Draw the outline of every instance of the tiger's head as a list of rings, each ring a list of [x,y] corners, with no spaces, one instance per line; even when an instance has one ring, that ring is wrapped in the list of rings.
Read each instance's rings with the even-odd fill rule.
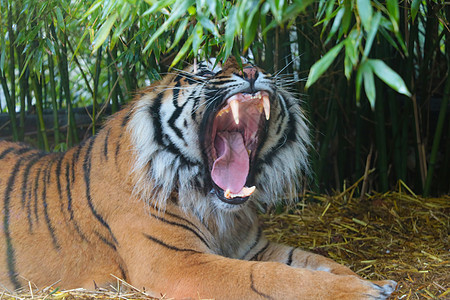
[[[307,171],[307,149],[310,142],[306,121],[298,99],[277,84],[276,78],[247,62],[240,68],[233,57],[223,64],[217,63],[212,59],[167,76],[161,81],[144,90],[133,106],[128,127],[135,154],[133,170],[135,191],[138,196],[159,207],[163,207],[175,192],[178,205],[185,208],[194,208],[199,213],[216,210],[230,212],[240,210],[250,203],[273,203],[281,198],[288,199],[296,196],[299,176]]]

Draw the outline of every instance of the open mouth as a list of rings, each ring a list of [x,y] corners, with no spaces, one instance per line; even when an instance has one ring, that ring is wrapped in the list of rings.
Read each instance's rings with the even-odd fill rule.
[[[248,200],[249,196],[257,189],[250,182],[250,177],[258,148],[264,136],[265,123],[270,117],[270,105],[269,94],[263,90],[252,94],[244,93],[237,93],[226,100],[223,107],[216,113],[212,121],[212,126],[210,139],[206,139],[209,151],[208,156],[213,184],[215,192],[219,199],[229,204],[241,204]]]

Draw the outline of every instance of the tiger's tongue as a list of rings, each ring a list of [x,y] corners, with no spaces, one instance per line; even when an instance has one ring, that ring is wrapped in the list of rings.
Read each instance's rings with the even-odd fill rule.
[[[249,171],[249,156],[245,147],[242,134],[238,132],[231,132],[223,131],[217,133],[214,144],[218,158],[214,162],[211,174],[213,181],[221,188],[225,191],[228,189],[234,194],[239,193],[244,187]]]

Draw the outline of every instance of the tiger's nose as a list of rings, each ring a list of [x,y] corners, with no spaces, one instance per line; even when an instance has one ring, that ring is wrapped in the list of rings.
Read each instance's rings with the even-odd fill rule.
[[[244,67],[243,71],[244,73],[243,75],[245,79],[249,81],[253,80],[254,82],[258,76],[258,72],[256,68],[250,66],[248,67]]]
[[[259,74],[257,69],[251,66],[249,66],[243,68],[243,78],[249,82],[250,84],[250,89],[253,93],[254,89],[254,86],[255,82],[258,77],[258,73]]]

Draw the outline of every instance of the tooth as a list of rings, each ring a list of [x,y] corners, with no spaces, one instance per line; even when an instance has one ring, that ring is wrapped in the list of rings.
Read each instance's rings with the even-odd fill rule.
[[[233,100],[229,102],[234,119],[235,122],[238,126],[239,122],[239,104],[238,100]]]
[[[265,95],[261,98],[263,99],[263,104],[266,120],[269,120],[270,116],[270,104],[269,97]]]

